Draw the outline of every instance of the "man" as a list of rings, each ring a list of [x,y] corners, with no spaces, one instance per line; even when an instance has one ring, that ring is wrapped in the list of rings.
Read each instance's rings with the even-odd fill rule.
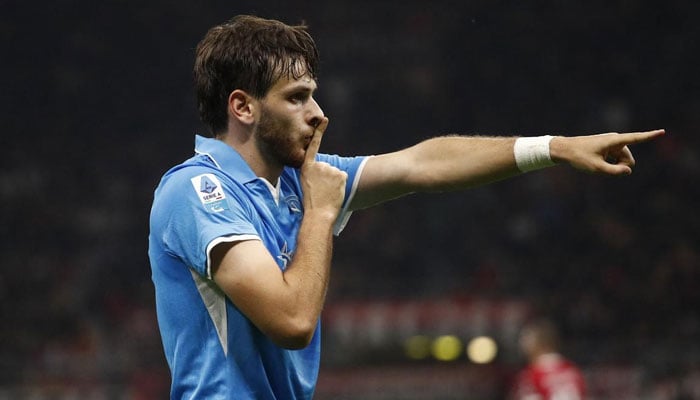
[[[210,30],[197,47],[194,74],[201,119],[211,128],[213,138],[196,137],[195,156],[167,172],[156,189],[150,222],[149,251],[155,288],[159,325],[172,377],[171,398],[272,399],[310,398],[314,391],[320,360],[319,319],[330,275],[333,235],[340,233],[351,212],[417,191],[459,190],[512,176],[563,161],[583,170],[611,174],[630,174],[634,161],[627,145],[662,135],[663,131],[578,137],[497,138],[487,137],[438,137],[397,152],[369,157],[340,157],[317,153],[329,121],[314,99],[318,54],[314,41],[303,26],[292,26],[251,16],[239,16]]]
[[[585,396],[585,382],[582,374],[576,365],[562,356],[559,352],[559,338],[557,330],[553,323],[547,320],[539,320],[527,324],[521,331],[519,342],[520,349],[529,361],[529,365],[518,376],[511,395],[512,400],[583,400]]]

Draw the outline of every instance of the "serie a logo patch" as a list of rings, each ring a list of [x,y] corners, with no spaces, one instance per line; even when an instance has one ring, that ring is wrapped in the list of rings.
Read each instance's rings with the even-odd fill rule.
[[[200,200],[207,211],[212,212],[220,212],[229,209],[224,191],[220,182],[216,176],[212,174],[203,174],[190,179],[192,184]]]

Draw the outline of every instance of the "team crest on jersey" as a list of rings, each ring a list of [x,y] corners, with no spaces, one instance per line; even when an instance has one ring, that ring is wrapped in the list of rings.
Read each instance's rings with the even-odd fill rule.
[[[202,174],[191,179],[192,184],[200,200],[207,211],[212,212],[220,212],[229,208],[226,200],[226,196],[223,190],[220,182],[216,176],[212,174]]]
[[[294,195],[289,195],[284,199],[287,204],[290,211],[294,213],[301,213],[301,204],[299,199],[298,196]]]

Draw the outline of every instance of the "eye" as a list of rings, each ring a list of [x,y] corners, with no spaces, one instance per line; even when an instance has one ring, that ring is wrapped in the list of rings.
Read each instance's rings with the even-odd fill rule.
[[[294,103],[295,104],[301,104],[305,103],[308,99],[308,94],[303,92],[298,92],[300,93],[295,93],[290,96],[289,98],[290,102]]]

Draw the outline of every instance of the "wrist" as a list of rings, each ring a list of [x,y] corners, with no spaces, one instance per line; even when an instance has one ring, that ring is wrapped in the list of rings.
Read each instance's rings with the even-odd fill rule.
[[[550,156],[551,160],[555,163],[560,163],[566,160],[565,153],[566,147],[565,143],[567,138],[560,136],[554,136],[551,140],[549,144]]]
[[[554,137],[547,135],[548,136],[528,137],[523,137],[517,138],[514,144],[513,149],[516,166],[522,172],[527,172],[548,167],[556,164],[551,155],[551,143]]]
[[[313,221],[313,225],[320,224],[332,226],[337,218],[339,213],[339,210],[328,208],[329,209],[319,208],[310,208],[304,210],[304,215],[303,220]]]

